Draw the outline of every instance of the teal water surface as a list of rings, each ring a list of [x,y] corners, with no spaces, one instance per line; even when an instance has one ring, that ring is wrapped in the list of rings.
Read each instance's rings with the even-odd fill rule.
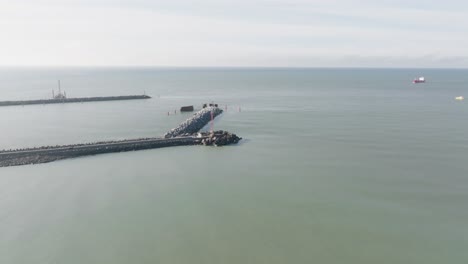
[[[240,145],[221,148],[190,146],[101,155],[30,166],[0,168],[0,263],[16,264],[31,263],[227,263],[467,263],[468,256],[468,101],[454,101],[455,96],[468,96],[468,70],[404,69],[208,69],[120,68],[45,68],[41,69],[3,68],[0,72],[0,100],[13,100],[47,98],[60,80],[69,97],[119,95],[147,93],[152,96],[151,100],[9,107],[0,108],[0,149],[75,143],[117,139],[159,136],[191,115],[172,112],[183,105],[199,106],[205,102],[215,101],[228,109],[215,123],[215,127],[236,133],[245,139]],[[428,83],[413,85],[411,80],[424,74]]]

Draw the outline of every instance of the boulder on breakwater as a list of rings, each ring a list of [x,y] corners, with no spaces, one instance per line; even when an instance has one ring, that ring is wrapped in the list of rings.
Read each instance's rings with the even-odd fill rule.
[[[164,135],[164,138],[171,138],[186,135],[191,135],[199,131],[206,125],[211,121],[212,117],[214,118],[219,115],[224,111],[217,107],[206,107],[193,115],[193,116],[182,123],[177,127],[171,130]]]
[[[236,134],[230,133],[226,131],[220,130],[219,131],[215,131],[204,133],[200,133],[201,135],[199,136],[204,137],[201,141],[201,144],[207,146],[221,146],[233,144],[237,144],[242,138],[237,136]]]

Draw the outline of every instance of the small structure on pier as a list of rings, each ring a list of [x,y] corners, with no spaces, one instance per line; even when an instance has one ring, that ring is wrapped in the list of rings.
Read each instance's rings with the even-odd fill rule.
[[[180,112],[190,112],[194,111],[194,106],[192,105],[190,106],[183,106],[180,108]]]
[[[56,95],[54,90],[52,90],[52,99],[58,100],[62,100],[68,98],[66,97],[66,93],[64,90],[62,93],[61,89],[60,80],[58,80],[58,92]]]

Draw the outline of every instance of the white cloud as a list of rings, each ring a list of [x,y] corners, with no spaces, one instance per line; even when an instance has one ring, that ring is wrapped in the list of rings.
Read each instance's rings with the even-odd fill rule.
[[[167,2],[163,1],[120,1],[121,5],[114,5],[109,1],[47,1],[33,2],[19,0],[15,2],[0,3],[0,65],[116,65],[225,66],[365,66],[408,66],[408,62],[416,66],[440,67],[468,67],[466,47],[468,43],[468,20],[460,10],[440,10],[379,6],[370,3],[359,5],[354,0],[338,1],[263,0],[257,1],[218,1],[208,0]],[[199,5],[186,7],[182,4]]]

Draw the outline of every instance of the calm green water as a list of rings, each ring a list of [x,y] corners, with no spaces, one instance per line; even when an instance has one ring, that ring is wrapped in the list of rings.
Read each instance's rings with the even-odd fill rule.
[[[228,111],[215,123],[215,128],[230,130],[245,138],[241,145],[223,148],[180,147],[87,157],[31,166],[0,168],[0,264],[45,263],[290,263],[435,263],[468,263],[468,101],[456,102],[453,97],[461,95],[468,97],[468,70],[272,69],[70,69],[0,69],[0,100],[47,98],[59,79],[70,97],[148,93],[154,98],[146,101],[110,102],[0,108],[0,149],[152,136],[159,136],[189,116],[180,114],[167,116],[167,112],[188,105],[212,101],[228,106]],[[429,80],[425,85],[413,85],[410,80],[422,74]]]

